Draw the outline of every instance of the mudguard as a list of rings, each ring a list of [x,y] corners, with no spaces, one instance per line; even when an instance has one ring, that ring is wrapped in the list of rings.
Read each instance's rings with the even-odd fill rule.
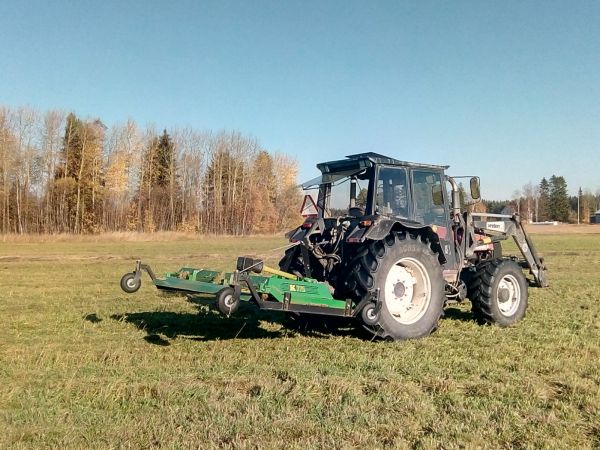
[[[366,229],[365,233],[361,236],[361,242],[367,239],[374,240],[379,240],[383,239],[393,231],[407,230],[416,232],[425,236],[430,243],[433,250],[438,254],[438,258],[441,264],[447,263],[447,260],[442,250],[438,234],[434,231],[432,227],[421,223],[406,219],[379,218],[373,221],[372,225]]]

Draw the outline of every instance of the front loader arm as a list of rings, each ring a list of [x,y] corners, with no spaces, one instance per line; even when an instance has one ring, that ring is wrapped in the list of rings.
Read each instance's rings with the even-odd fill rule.
[[[493,240],[503,240],[512,236],[517,246],[521,252],[525,260],[525,265],[530,271],[533,276],[536,286],[541,287],[548,287],[548,282],[546,276],[546,268],[542,260],[537,252],[533,243],[524,228],[521,221],[520,216],[516,214],[512,215],[481,213],[471,213],[471,217],[480,219],[473,221],[476,231],[491,237]],[[489,220],[487,219],[498,219],[496,220]]]

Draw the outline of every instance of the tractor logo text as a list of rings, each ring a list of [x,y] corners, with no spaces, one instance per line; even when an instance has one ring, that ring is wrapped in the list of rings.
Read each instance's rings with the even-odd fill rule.
[[[305,286],[300,285],[296,285],[290,284],[289,287],[290,292],[306,292],[305,287]]]
[[[503,221],[499,221],[491,222],[492,221],[485,223],[485,227],[492,230],[500,231],[504,232],[506,227],[505,228],[505,224]]]

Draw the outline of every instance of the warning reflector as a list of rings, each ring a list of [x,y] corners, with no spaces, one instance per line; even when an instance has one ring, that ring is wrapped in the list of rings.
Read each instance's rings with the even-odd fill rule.
[[[313,199],[311,195],[305,194],[301,209],[301,215],[304,217],[318,217],[318,210],[316,204]]]

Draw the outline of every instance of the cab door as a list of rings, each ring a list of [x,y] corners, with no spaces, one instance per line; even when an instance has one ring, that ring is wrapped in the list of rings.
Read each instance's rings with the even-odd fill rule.
[[[442,250],[447,260],[447,265],[453,268],[456,264],[456,256],[454,250],[454,240],[449,211],[447,193],[444,187],[444,177],[442,172],[428,169],[414,169],[411,171],[413,210],[413,220],[432,227],[439,237]]]

